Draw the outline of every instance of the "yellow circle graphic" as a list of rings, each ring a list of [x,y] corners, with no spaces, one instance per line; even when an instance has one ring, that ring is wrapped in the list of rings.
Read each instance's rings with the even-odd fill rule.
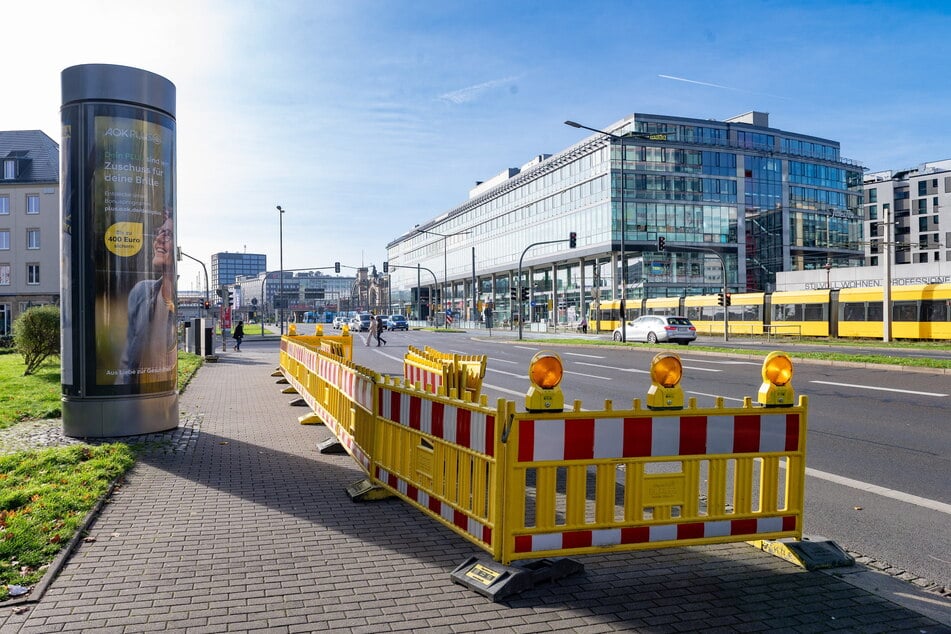
[[[129,257],[138,254],[142,248],[143,242],[143,224],[138,222],[126,222],[125,221],[115,223],[108,228],[105,233],[105,243],[107,248],[113,253],[121,257]]]

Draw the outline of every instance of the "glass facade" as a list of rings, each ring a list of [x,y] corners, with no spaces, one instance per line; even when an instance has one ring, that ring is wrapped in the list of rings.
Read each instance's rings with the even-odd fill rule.
[[[478,320],[489,305],[498,323],[516,312],[516,288],[528,289],[520,318],[533,321],[561,322],[578,320],[593,300],[626,298],[631,299],[720,292],[725,274],[730,291],[771,290],[776,272],[824,264],[829,256],[859,255],[854,246],[861,238],[861,167],[839,157],[838,143],[767,128],[765,113],[750,113],[754,125],[742,117],[723,122],[634,114],[552,157],[543,156],[519,170],[510,169],[473,190],[468,201],[395,239],[387,246],[393,296],[408,313],[422,317],[451,310],[465,319]],[[577,249],[568,249],[568,232],[577,233]],[[658,237],[666,238],[666,250],[657,251]],[[622,241],[627,259],[622,281]]]
[[[266,256],[262,254],[238,253],[231,253],[225,252],[213,254],[212,259],[211,284],[213,288],[219,288],[226,285],[233,284],[238,276],[255,276],[259,273],[266,271]]]

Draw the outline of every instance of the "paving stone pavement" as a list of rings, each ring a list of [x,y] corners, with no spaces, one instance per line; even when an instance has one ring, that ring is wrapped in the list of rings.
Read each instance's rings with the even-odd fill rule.
[[[397,499],[363,503],[351,502],[344,488],[364,476],[349,456],[318,454],[316,444],[331,437],[327,428],[296,423],[305,408],[293,407],[271,373],[278,363],[277,339],[245,340],[242,351],[222,354],[219,362],[203,366],[181,397],[182,426],[174,432],[150,435],[146,450],[90,529],[93,541],[81,542],[43,596],[20,613],[4,606],[0,615],[0,632],[328,632],[471,631],[530,632],[951,632],[951,627],[847,582],[843,575],[804,571],[742,543],[583,557],[584,573],[541,586],[497,604],[449,580],[451,571],[470,556],[483,554],[466,541]]]

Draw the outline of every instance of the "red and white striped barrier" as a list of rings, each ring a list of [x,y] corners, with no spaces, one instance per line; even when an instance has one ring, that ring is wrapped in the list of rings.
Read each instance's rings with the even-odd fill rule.
[[[379,405],[381,417],[488,456],[495,456],[494,440],[495,436],[495,416],[456,406],[452,404],[384,387],[379,387]]]

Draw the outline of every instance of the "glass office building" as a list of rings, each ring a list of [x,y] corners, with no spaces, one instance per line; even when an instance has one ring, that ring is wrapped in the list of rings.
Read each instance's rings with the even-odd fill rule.
[[[578,320],[593,300],[673,296],[720,292],[725,275],[730,292],[773,290],[776,272],[823,267],[831,257],[840,265],[862,262],[862,166],[840,156],[838,142],[770,128],[766,113],[753,112],[723,121],[635,113],[555,155],[540,155],[520,168],[511,168],[472,189],[468,201],[410,230],[387,245],[393,296],[403,311],[426,317],[430,310],[443,314],[448,308],[465,319],[477,319],[488,303],[498,319],[513,314],[520,261],[523,288],[528,289],[522,319],[562,322]],[[576,249],[568,248],[569,233],[576,233]]]
[[[266,271],[266,256],[263,254],[220,252],[212,255],[212,288],[218,288],[235,283],[237,276],[255,276],[259,273]]]

